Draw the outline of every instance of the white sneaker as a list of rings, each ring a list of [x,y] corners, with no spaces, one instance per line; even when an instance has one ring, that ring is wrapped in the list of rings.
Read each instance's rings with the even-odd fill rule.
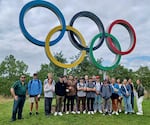
[[[57,116],[58,113],[56,112],[55,111],[54,116]]]
[[[59,112],[58,115],[62,116],[63,115],[62,112]]]
[[[102,114],[103,113],[101,110],[98,112]]]
[[[86,114],[86,110],[85,111],[84,109],[83,114]]]
[[[123,112],[121,111],[123,110],[119,109],[119,113]]]
[[[94,110],[94,114],[95,113],[98,111]]]
[[[117,115],[119,115],[119,113],[117,112],[114,113]]]
[[[91,114],[94,114],[93,110],[92,112],[91,110]]]
[[[77,113],[73,111],[70,113],[75,114]]]
[[[77,111],[77,114],[80,114],[80,111]]]
[[[69,111],[67,111],[66,114],[69,114]]]
[[[90,111],[88,111],[88,114],[90,114]]]
[[[128,114],[128,112],[125,112],[125,114]]]
[[[114,112],[113,110],[112,115],[116,113]]]
[[[143,115],[143,113],[142,112],[138,112],[135,114],[139,115]]]

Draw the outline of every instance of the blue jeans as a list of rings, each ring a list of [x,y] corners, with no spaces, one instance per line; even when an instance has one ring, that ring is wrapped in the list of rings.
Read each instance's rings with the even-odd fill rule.
[[[131,97],[132,96],[125,97],[127,96],[123,96],[124,104],[125,108],[125,112],[132,112]]]
[[[12,120],[16,120],[16,115],[18,112],[18,119],[21,119],[22,118],[22,114],[23,108],[25,101],[25,96],[19,97],[18,95],[18,100],[14,100],[13,108],[12,115]]]
[[[101,111],[101,96],[99,95],[95,95],[94,107],[94,111]]]

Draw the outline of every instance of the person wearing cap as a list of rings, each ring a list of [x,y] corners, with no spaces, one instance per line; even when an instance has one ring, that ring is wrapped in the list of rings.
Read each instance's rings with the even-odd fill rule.
[[[25,82],[25,75],[21,75],[20,80],[16,81],[11,87],[10,91],[14,99],[13,109],[12,111],[12,115],[11,122],[16,121],[16,115],[18,112],[18,119],[23,119],[22,114],[23,109],[26,97],[27,89],[27,84]]]
[[[38,74],[36,73],[33,74],[33,79],[28,82],[28,92],[30,99],[31,104],[30,105],[30,111],[29,115],[31,116],[33,113],[32,112],[34,103],[35,101],[36,107],[36,115],[40,114],[39,113],[38,110],[39,104],[38,106],[38,102],[40,98],[40,96],[42,92],[42,84],[41,80],[38,79]]]
[[[49,74],[47,82],[44,84],[44,96],[45,102],[44,100],[45,104],[44,102],[45,111],[45,115],[47,116],[50,116],[51,115],[52,101],[52,100],[54,96],[55,89],[55,85],[53,81],[54,81],[52,75],[50,76]]]
[[[96,84],[95,85],[96,91],[94,105],[94,112],[95,114],[98,110],[99,113],[102,113],[101,106],[101,101],[100,90],[101,84],[100,80],[100,76],[96,76]]]
[[[62,74],[59,78],[59,80],[56,84],[55,87],[56,101],[56,106],[54,116],[58,115],[62,116],[63,115],[62,112],[62,106],[66,92],[66,85],[63,80],[63,75]]]

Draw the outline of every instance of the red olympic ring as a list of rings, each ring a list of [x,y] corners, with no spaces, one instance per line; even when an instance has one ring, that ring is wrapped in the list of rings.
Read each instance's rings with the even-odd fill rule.
[[[131,42],[129,47],[127,51],[122,51],[118,50],[116,46],[114,44],[110,38],[108,38],[106,39],[109,47],[110,47],[110,49],[113,53],[123,55],[129,54],[135,47],[136,41],[136,36],[135,32],[133,28],[127,21],[123,20],[116,20],[113,22],[112,23],[109,27],[108,29],[108,33],[111,34],[112,27],[116,24],[119,24],[123,26],[128,30],[130,37]]]

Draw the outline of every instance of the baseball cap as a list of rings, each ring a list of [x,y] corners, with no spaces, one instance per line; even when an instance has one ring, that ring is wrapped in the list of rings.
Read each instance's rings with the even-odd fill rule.
[[[100,79],[100,76],[96,76],[96,79]]]
[[[37,76],[39,74],[35,73],[34,72],[33,76]]]

